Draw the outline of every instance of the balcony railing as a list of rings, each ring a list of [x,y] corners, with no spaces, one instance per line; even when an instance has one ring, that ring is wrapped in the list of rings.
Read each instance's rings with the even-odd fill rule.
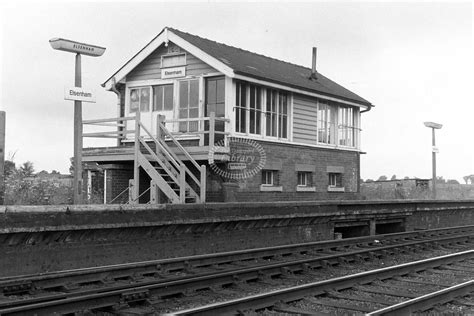
[[[225,146],[227,146],[227,137],[229,134],[227,126],[230,121],[228,118],[216,117],[214,112],[211,112],[209,117],[177,119],[165,119],[164,116],[158,115],[157,125],[161,124],[166,127],[170,134],[179,140],[188,139],[199,139],[198,146],[206,146],[213,145],[220,141]],[[128,121],[135,121],[135,116],[130,117],[124,117],[89,120],[83,120],[83,126],[90,125],[105,127],[115,127],[115,129],[98,132],[87,132],[83,133],[83,137],[105,138],[116,138],[119,146],[123,140],[134,140],[135,129],[133,124],[127,124]],[[157,138],[160,130],[157,126],[154,130]],[[167,135],[164,135],[165,141],[171,138]],[[151,126],[147,127],[152,130]]]

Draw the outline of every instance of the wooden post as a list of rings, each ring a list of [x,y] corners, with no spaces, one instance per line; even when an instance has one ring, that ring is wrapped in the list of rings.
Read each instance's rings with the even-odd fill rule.
[[[139,143],[140,135],[140,109],[137,109],[137,111],[135,117],[135,136],[134,157],[134,186],[133,193],[134,197],[131,203],[135,203],[138,204],[139,202],[138,200],[134,201],[139,195],[139,171],[140,166],[138,161],[139,157],[138,157],[140,149],[140,141]]]
[[[166,139],[165,138],[165,133],[163,133],[161,126],[165,127],[165,118],[167,118],[163,115],[158,115],[157,126],[157,133],[156,137],[158,141]]]
[[[5,187],[4,169],[5,157],[5,135],[6,119],[6,115],[5,111],[0,111],[0,205],[4,205]]]
[[[186,185],[186,178],[185,180],[186,172],[186,168],[183,162],[180,165],[180,178],[179,182],[180,192],[180,201],[181,203],[185,203]]]
[[[215,138],[215,112],[211,112],[210,114],[210,118],[209,135],[209,147],[210,147],[214,146]]]
[[[201,203],[205,203],[206,199],[206,180],[207,176],[206,171],[206,167],[205,165],[201,165],[200,170],[200,181],[201,185],[200,190],[200,201]]]
[[[133,204],[135,199],[136,199],[134,185],[134,181],[133,179],[129,179],[129,204]]]
[[[159,204],[160,200],[160,191],[158,186],[152,179],[150,182],[150,204]]]
[[[83,204],[83,192],[82,165],[82,101],[75,100],[74,103],[74,178],[73,182],[74,198],[74,204]],[[75,87],[82,87],[81,78],[81,54],[77,53],[75,59]]]

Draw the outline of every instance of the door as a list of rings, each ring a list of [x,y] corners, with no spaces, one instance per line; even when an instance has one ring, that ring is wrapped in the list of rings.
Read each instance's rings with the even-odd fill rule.
[[[174,119],[173,84],[167,84],[161,85],[153,86],[153,107],[151,117],[151,132],[156,136],[157,129],[158,115],[162,115],[165,116],[165,120],[170,120]],[[176,132],[175,123],[166,123],[165,126],[170,132]]]
[[[214,77],[206,79],[206,90],[205,113],[205,117],[209,117],[211,112],[214,112],[216,117],[225,117],[225,77]],[[221,121],[215,121],[215,131],[225,132],[225,122]],[[223,134],[215,134],[215,142],[225,139]],[[209,121],[205,121],[205,131],[209,130]],[[209,140],[209,135],[205,133],[205,144],[208,144]],[[209,144],[212,146],[213,144]]]

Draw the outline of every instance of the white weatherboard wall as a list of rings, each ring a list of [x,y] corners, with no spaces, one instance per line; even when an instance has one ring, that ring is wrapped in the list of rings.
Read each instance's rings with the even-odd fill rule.
[[[156,79],[161,79],[161,57],[168,54],[169,48],[170,46],[175,45],[170,42],[168,48],[163,45],[157,49],[126,76],[127,82],[134,81]],[[186,53],[186,76],[197,76],[208,73],[215,73],[218,71],[213,68],[182,49],[179,50]]]
[[[294,94],[293,105],[293,140],[294,142],[310,144],[316,144],[317,136],[317,101],[313,99],[300,95]]]

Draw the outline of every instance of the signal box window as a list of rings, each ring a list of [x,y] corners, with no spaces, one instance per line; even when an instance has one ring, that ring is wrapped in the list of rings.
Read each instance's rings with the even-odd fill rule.
[[[277,171],[269,170],[262,170],[262,185],[265,186],[274,186],[276,185]]]
[[[297,175],[298,180],[297,185],[300,186],[308,187],[311,186],[311,172],[298,172]]]
[[[188,80],[184,81],[179,81],[179,119],[189,119],[198,118],[199,112],[199,80]],[[198,120],[190,120],[190,121],[179,122],[179,132],[192,132],[198,130]]]
[[[153,111],[172,111],[173,109],[173,85],[171,84],[169,85],[164,85],[154,86],[153,89],[154,93],[153,104]]]
[[[329,188],[342,188],[342,174],[340,173],[329,173]]]
[[[131,89],[130,92],[130,113],[133,113],[140,109],[140,112],[149,112],[150,108],[150,90],[149,86],[144,88],[139,88]]]

